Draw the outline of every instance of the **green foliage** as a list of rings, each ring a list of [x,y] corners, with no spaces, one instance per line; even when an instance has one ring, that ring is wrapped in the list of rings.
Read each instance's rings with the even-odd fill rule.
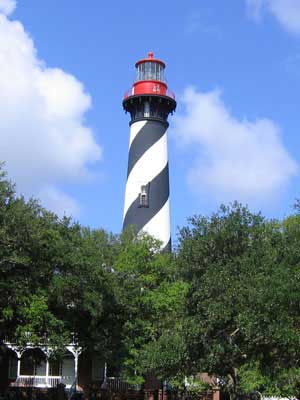
[[[267,377],[263,376],[258,362],[253,362],[249,364],[246,363],[240,367],[238,372],[239,378],[239,384],[240,388],[243,393],[253,393],[257,391],[264,390],[268,383]]]
[[[185,378],[185,382],[189,392],[189,397],[198,399],[201,394],[208,391],[210,389],[210,385],[201,378],[201,374],[196,376],[191,376],[187,378]]]
[[[29,297],[26,302],[20,310],[20,315],[24,316],[21,324],[17,326],[15,337],[17,342],[18,343],[25,347],[27,343],[36,344],[40,344],[42,340],[48,339],[48,333],[50,333],[51,346],[57,351],[62,351],[64,344],[68,342],[69,338],[64,331],[64,324],[62,320],[58,320],[48,308],[47,299],[46,295],[42,293],[36,294]]]
[[[186,336],[191,372],[204,371],[221,378],[224,387],[234,398],[239,393],[249,392],[260,389],[266,392],[272,387],[271,383],[283,381],[281,376],[284,371],[292,371],[299,369],[300,321],[300,271],[299,266],[300,256],[299,247],[300,219],[298,215],[293,215],[282,222],[265,220],[260,214],[253,214],[246,208],[236,203],[231,207],[222,206],[219,213],[213,214],[210,218],[195,217],[190,220],[190,226],[181,230],[178,253],[178,261],[184,277],[190,284],[185,325]],[[287,393],[286,387],[278,383],[276,392],[282,394]],[[295,388],[295,384],[291,383],[290,387]]]
[[[170,372],[174,367],[174,363],[178,364],[180,355],[174,352],[174,344],[181,353],[184,351],[184,345],[179,336],[172,335],[180,328],[186,294],[188,285],[181,280],[178,274],[175,261],[172,255],[159,253],[159,243],[150,237],[145,237],[127,242],[116,259],[115,267],[117,276],[119,280],[119,297],[123,307],[125,318],[123,328],[124,362],[123,374],[129,382],[140,382],[146,373],[154,369],[157,375],[163,378],[170,376]]]
[[[290,397],[300,395],[300,225],[299,202],[295,205],[295,213],[281,221],[267,220],[237,203],[228,207],[224,206],[209,217],[195,216],[189,220],[189,225],[180,230],[176,254],[161,254],[160,243],[151,237],[137,235],[131,228],[118,237],[104,231],[85,228],[66,217],[61,219],[41,207],[37,201],[16,195],[14,186],[0,167],[0,339],[8,338],[20,345],[50,343],[59,353],[75,334],[77,342],[92,354],[99,353],[116,374],[120,373],[130,383],[142,383],[147,375],[153,373],[182,391],[189,376],[189,392],[198,397],[200,391],[208,390],[208,384],[197,378],[199,372],[205,372],[214,377],[233,399],[240,395],[252,393]]]
[[[67,221],[61,221],[54,215],[41,208],[37,202],[33,200],[26,202],[24,197],[16,197],[13,186],[6,178],[6,174],[2,171],[0,175],[0,329],[1,337],[7,336],[12,338],[20,336],[20,326],[26,324],[25,320],[31,320],[30,324],[39,325],[38,318],[34,323],[34,318],[38,316],[33,312],[35,301],[32,306],[30,300],[40,290],[46,288],[53,274],[53,268],[59,256],[59,232],[63,226],[68,225]],[[54,330],[48,334],[60,335],[60,328],[57,332],[53,325]],[[46,310],[50,318],[51,312],[45,303]],[[29,311],[31,306],[31,315]],[[42,336],[44,332],[40,332]]]
[[[300,368],[285,368],[279,371],[273,371],[272,368],[264,368],[262,369],[258,362],[246,364],[239,369],[240,388],[241,392],[246,394],[253,393],[262,393],[266,396],[271,397],[283,397],[290,398],[294,397],[298,398],[300,387]]]
[[[85,348],[100,352],[108,358],[112,357],[120,339],[120,328],[118,321],[120,312],[115,299],[115,290],[116,280],[110,270],[120,246],[118,239],[102,230],[92,230],[85,228],[65,217],[61,219],[41,207],[37,201],[31,199],[27,201],[22,197],[16,195],[13,185],[8,181],[4,172],[0,170],[0,339],[8,338],[23,347],[28,340],[33,344],[49,343],[59,350],[74,338],[72,333],[76,332],[78,342]]]

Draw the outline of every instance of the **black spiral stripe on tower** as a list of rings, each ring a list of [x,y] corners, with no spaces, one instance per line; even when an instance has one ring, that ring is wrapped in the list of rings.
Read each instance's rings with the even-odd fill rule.
[[[133,140],[130,147],[129,151],[128,166],[127,179],[130,173],[134,166],[137,162],[149,148],[159,140],[165,133],[168,127],[168,123],[164,124],[160,122],[159,125],[155,120],[155,122],[150,120],[145,124],[143,128],[141,128],[137,135]]]
[[[123,226],[124,228],[129,225],[134,225],[137,231],[137,232],[141,231],[146,224],[157,214],[169,199],[169,167],[168,162],[163,169],[150,183],[150,192],[149,196],[151,200],[150,200],[148,208],[140,208],[139,205],[140,200],[138,196],[131,205],[128,209],[125,216]]]
[[[171,236],[168,242],[162,250],[162,252],[166,252],[170,253],[172,249],[172,245]]]

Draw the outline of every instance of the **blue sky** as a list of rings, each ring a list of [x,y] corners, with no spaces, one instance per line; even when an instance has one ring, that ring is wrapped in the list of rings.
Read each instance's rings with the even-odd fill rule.
[[[43,204],[60,213],[70,213],[83,224],[107,229],[117,233],[121,230],[129,137],[128,116],[122,111],[122,96],[133,82],[135,61],[144,57],[150,49],[167,64],[166,74],[169,86],[176,94],[178,105],[176,115],[170,119],[169,144],[172,230],[175,236],[177,227],[186,224],[186,217],[196,214],[208,214],[217,209],[220,203],[238,200],[270,217],[283,217],[289,213],[295,198],[300,198],[299,168],[300,164],[299,106],[300,94],[300,0],[229,0],[152,1],[147,3],[138,1],[60,0],[0,0],[0,158],[4,160],[10,177],[16,182],[19,192],[40,198]]]

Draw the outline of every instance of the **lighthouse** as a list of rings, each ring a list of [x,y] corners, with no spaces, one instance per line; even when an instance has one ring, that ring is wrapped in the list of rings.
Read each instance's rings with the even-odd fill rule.
[[[123,221],[123,229],[133,224],[138,233],[145,232],[162,242],[162,250],[171,251],[170,207],[169,190],[169,170],[167,137],[168,121],[168,116],[175,111],[176,103],[174,94],[169,91],[164,75],[165,63],[154,57],[153,53],[149,52],[147,57],[136,62],[136,78],[131,89],[124,95],[123,106],[124,110],[130,113],[130,134],[128,164]]]

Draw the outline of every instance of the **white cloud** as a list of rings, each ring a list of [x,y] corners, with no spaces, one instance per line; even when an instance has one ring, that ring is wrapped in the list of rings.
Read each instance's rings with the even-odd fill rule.
[[[16,7],[16,0],[0,0],[0,13],[2,13],[6,15],[9,15],[13,13]]]
[[[292,33],[299,35],[300,33],[300,0],[245,0],[251,15],[255,18],[260,18],[264,10],[270,12],[286,30]]]
[[[93,131],[84,123],[84,115],[91,105],[91,98],[85,91],[83,85],[73,76],[58,68],[48,68],[45,62],[38,58],[37,51],[31,38],[19,21],[11,21],[2,13],[0,19],[0,160],[5,161],[9,175],[17,184],[17,188],[26,195],[39,195],[43,203],[49,202],[49,187],[68,182],[75,182],[86,179],[89,175],[89,164],[98,161],[101,157],[101,147],[96,143]],[[15,2],[0,0],[0,10],[7,6],[6,11],[9,12],[9,5],[13,6]],[[74,211],[72,204],[66,201],[66,194],[63,202],[70,205],[70,212]],[[52,209],[56,208],[54,202],[55,196],[52,196]],[[64,194],[60,193],[61,199]]]
[[[37,196],[43,199],[43,203],[46,208],[51,210],[61,217],[64,215],[75,217],[78,217],[80,214],[80,207],[77,201],[73,199],[73,198],[62,192],[54,186],[49,185],[44,187]]]
[[[265,0],[246,0],[246,3],[248,11],[250,16],[257,20],[258,20],[261,18],[262,10],[264,3]]]
[[[237,200],[257,205],[278,195],[297,171],[296,163],[291,158],[281,142],[279,129],[274,122],[268,119],[261,119],[251,122],[246,119],[238,120],[233,116],[223,102],[219,91],[204,93],[198,92],[192,88],[188,88],[185,92],[182,100],[185,107],[184,114],[175,116],[174,134],[179,144],[190,147],[196,156],[188,173],[188,181],[192,188],[200,194],[214,199],[220,202]]]

